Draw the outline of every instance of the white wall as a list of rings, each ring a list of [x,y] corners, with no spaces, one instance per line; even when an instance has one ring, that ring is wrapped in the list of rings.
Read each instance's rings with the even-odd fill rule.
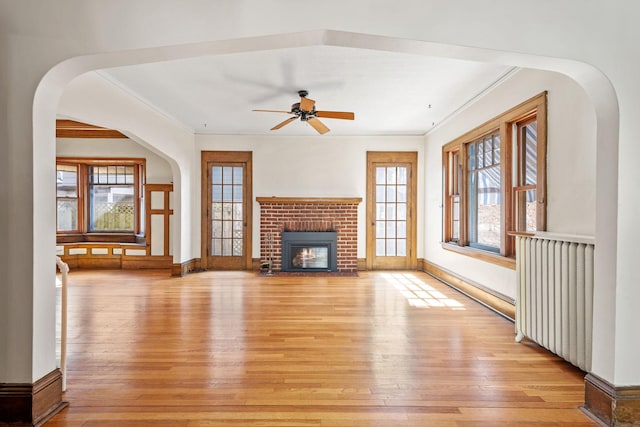
[[[506,0],[399,0],[392,2],[361,0],[298,4],[293,9],[288,2],[252,2],[244,0],[209,2],[198,0],[155,2],[147,0],[115,0],[108,2],[68,0],[0,2],[0,138],[6,149],[0,159],[0,177],[3,183],[0,213],[0,268],[6,279],[0,283],[0,348],[9,349],[0,355],[0,382],[30,382],[51,371],[55,364],[52,297],[54,237],[55,202],[52,187],[55,125],[53,120],[65,84],[83,72],[100,68],[206,54],[222,54],[242,50],[261,50],[275,40],[279,48],[307,43],[310,29],[326,30],[313,43],[454,57],[565,71],[587,91],[597,116],[596,273],[594,320],[594,373],[616,385],[640,385],[640,344],[635,327],[640,296],[640,274],[635,257],[640,231],[636,221],[640,211],[639,172],[635,161],[640,157],[640,127],[636,126],[640,111],[640,55],[636,55],[639,32],[640,4],[635,0],[585,0],[542,1],[535,4],[536,19],[515,19],[531,15],[531,4]],[[146,141],[157,140],[177,162],[171,168],[192,163],[192,138],[148,116],[124,115],[107,103],[94,117],[120,117],[112,127],[136,129]],[[192,190],[188,183],[177,182],[180,210],[189,211]],[[173,172],[177,180],[189,180],[194,171]],[[188,259],[188,232],[179,244]],[[177,218],[183,234],[191,221]],[[169,139],[180,147],[170,150]]]
[[[131,140],[123,138],[115,139],[91,138],[57,138],[56,143],[56,157],[104,158],[146,158],[146,182],[152,184],[166,184],[174,182],[171,167],[167,161],[153,152]]]
[[[280,136],[231,136],[197,135],[196,140],[196,151],[232,150],[253,152],[253,258],[260,257],[259,233],[259,205],[255,201],[255,197],[361,197],[363,200],[358,209],[358,258],[365,258],[366,254],[366,155],[367,151],[418,151],[418,247],[422,248],[421,227],[423,215],[422,208],[424,204],[421,187],[423,181],[422,166],[424,140],[422,136],[370,137],[333,137],[329,135],[302,137]],[[193,222],[200,224],[199,215]],[[421,249],[418,249],[418,257],[422,256]],[[199,205],[193,212],[200,212]]]
[[[192,198],[199,198],[199,193],[191,192],[191,178],[195,172],[192,169],[194,156],[193,152],[194,142],[193,134],[182,126],[163,115],[100,76],[94,72],[88,72],[77,77],[67,84],[58,104],[57,114],[60,116],[121,131],[147,152],[161,158],[171,169],[172,181],[174,185],[174,233],[172,241],[174,262],[181,263],[194,257],[190,249],[194,243],[190,238],[193,234],[188,214],[191,208]],[[130,150],[138,151],[131,146]],[[195,163],[198,170],[199,163]]]
[[[551,72],[523,69],[514,74],[507,80],[450,120],[426,136],[426,203],[425,258],[460,275],[515,299],[515,271],[442,249],[442,146],[450,141],[528,99],[544,91],[548,90],[547,173],[547,216],[547,230],[560,233],[595,236],[595,163],[596,159],[595,120],[593,109],[584,91],[572,80],[563,75]]]

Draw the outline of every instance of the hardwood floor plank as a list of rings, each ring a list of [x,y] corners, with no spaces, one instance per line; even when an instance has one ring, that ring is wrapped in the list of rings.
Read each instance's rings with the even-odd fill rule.
[[[356,277],[262,277],[250,272],[206,272],[171,278],[166,271],[78,271],[71,272],[69,295],[68,391],[65,396],[71,405],[51,420],[46,426],[363,426],[498,426],[505,425],[595,426],[579,409],[584,397],[583,373],[535,344],[514,343],[514,324],[421,272],[365,272]]]

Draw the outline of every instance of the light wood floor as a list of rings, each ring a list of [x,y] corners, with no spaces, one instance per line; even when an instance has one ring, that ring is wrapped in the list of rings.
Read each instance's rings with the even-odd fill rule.
[[[534,426],[595,426],[578,408],[583,402],[583,373],[532,343],[514,343],[514,324],[420,272],[365,272],[356,277],[260,277],[250,272],[205,272],[171,279],[166,271],[74,271],[70,274],[68,388],[65,398],[71,404],[46,426]]]

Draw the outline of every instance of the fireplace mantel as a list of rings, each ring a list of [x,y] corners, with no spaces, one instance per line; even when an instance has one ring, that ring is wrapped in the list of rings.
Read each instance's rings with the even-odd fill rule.
[[[273,196],[271,197],[256,197],[256,201],[261,204],[351,204],[358,204],[362,202],[362,197],[353,197],[349,198],[341,197],[328,198],[322,197],[279,197]]]

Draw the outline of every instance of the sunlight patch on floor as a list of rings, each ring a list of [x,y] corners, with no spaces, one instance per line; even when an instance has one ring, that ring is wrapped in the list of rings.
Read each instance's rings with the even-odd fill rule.
[[[402,294],[411,306],[421,308],[428,308],[432,307],[449,308],[453,310],[465,310],[464,305],[455,299],[450,298],[434,288],[413,274],[409,273],[385,273],[381,276],[388,281],[394,288]]]

